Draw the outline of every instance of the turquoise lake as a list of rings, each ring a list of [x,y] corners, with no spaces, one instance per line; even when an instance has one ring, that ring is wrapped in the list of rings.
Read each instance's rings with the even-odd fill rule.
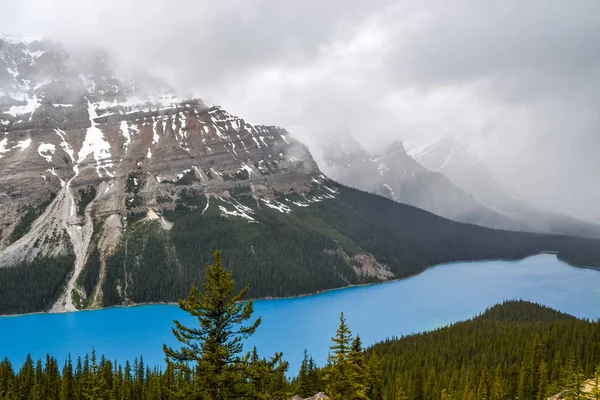
[[[454,263],[434,267],[412,278],[378,285],[349,288],[301,298],[255,301],[255,316],[262,316],[263,322],[257,333],[247,344],[257,346],[262,356],[267,356],[279,351],[284,351],[284,358],[290,362],[290,372],[294,373],[298,370],[303,351],[306,347],[319,364],[323,364],[327,356],[330,342],[339,322],[339,314],[343,311],[353,332],[360,334],[366,345],[391,337],[430,330],[477,315],[488,307],[507,299],[522,299],[537,302],[576,316],[595,320],[600,318],[600,270],[573,267],[559,261],[554,255],[542,254],[519,261],[494,261]],[[7,357],[15,364],[20,366],[28,352],[35,358],[43,357],[48,353],[63,360],[69,355],[76,357],[90,351],[92,347],[109,358],[124,361],[143,354],[144,360],[148,365],[163,365],[162,343],[175,344],[171,331],[172,321],[175,317],[183,322],[193,322],[175,305],[150,305],[61,314],[40,314],[6,317],[0,317],[0,358]]]

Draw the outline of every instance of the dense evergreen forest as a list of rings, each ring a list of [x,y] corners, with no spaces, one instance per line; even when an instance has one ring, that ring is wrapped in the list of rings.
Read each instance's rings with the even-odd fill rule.
[[[42,258],[10,268],[0,268],[0,315],[7,314],[29,313],[46,309],[57,300],[67,280],[73,269],[74,257],[70,256],[55,258]]]
[[[518,259],[544,251],[555,251],[560,259],[576,265],[600,266],[600,240],[562,236],[500,231],[453,222],[416,208],[330,182],[338,192],[335,198],[326,198],[307,207],[292,206],[292,201],[303,201],[300,195],[288,195],[278,200],[290,205],[291,212],[285,213],[264,206],[248,192],[240,189],[230,201],[253,209],[254,224],[240,217],[223,217],[219,207],[228,203],[213,197],[209,201],[204,193],[185,188],[171,210],[164,210],[162,217],[173,224],[170,230],[162,229],[160,220],[148,221],[142,213],[132,214],[117,249],[106,260],[106,271],[97,242],[103,226],[101,221],[95,221],[93,241],[89,247],[85,267],[77,282],[89,300],[76,298],[80,308],[91,306],[89,299],[98,284],[102,284],[101,300],[103,306],[122,304],[175,301],[188,293],[191,287],[203,280],[206,266],[217,247],[224,251],[226,265],[232,265],[237,289],[250,285],[249,297],[286,297],[375,281],[374,277],[357,274],[355,268],[361,266],[357,255],[371,254],[397,278],[413,275],[432,265],[464,260],[501,259]],[[47,310],[60,294],[72,268],[72,256],[59,259],[47,259],[9,268],[0,268],[0,284],[8,288],[1,291],[0,314],[20,313]]]
[[[364,350],[359,335],[353,335],[342,313],[338,329],[333,336],[328,364],[319,368],[306,351],[298,376],[290,380],[286,375],[288,365],[280,352],[269,358],[259,358],[257,348],[247,354],[242,354],[243,341],[260,327],[261,319],[253,316],[253,301],[243,301],[248,294],[248,286],[236,292],[232,273],[224,268],[220,253],[216,251],[214,265],[207,267],[202,289],[192,288],[187,298],[179,301],[180,308],[197,318],[198,325],[190,327],[174,320],[173,332],[181,348],[164,347],[166,367],[161,369],[144,365],[143,357],[121,365],[92,353],[76,360],[68,358],[62,367],[51,356],[35,361],[29,356],[18,371],[7,359],[0,362],[0,400],[48,400],[120,399],[124,400],[193,399],[214,400],[237,399],[289,399],[293,394],[305,397],[324,391],[332,400],[421,400],[428,399],[501,400],[506,399],[541,400],[564,390],[567,399],[600,400],[600,322],[581,320],[542,306],[521,301],[511,301],[494,307],[474,319],[426,333],[390,339]]]
[[[580,320],[542,306],[522,301],[512,301],[493,307],[479,317],[431,332],[400,338],[387,340],[366,350],[367,356],[378,355],[382,366],[387,399],[400,399],[543,399],[568,389],[575,395],[584,380],[595,376],[600,379],[600,322]],[[584,397],[594,399],[599,397]]]
[[[308,207],[295,207],[291,213],[282,213],[267,207],[257,208],[255,199],[241,193],[238,198],[240,204],[255,208],[255,224],[240,218],[225,218],[220,215],[217,198],[209,202],[203,194],[187,190],[179,200],[175,210],[165,212],[163,216],[174,224],[169,233],[160,228],[158,222],[140,221],[132,225],[117,252],[107,260],[108,269],[103,288],[105,306],[130,302],[139,303],[161,301],[174,301],[187,293],[191,285],[203,280],[204,268],[215,249],[222,248],[227,265],[232,265],[238,289],[250,284],[250,297],[282,297],[310,293],[360,283],[368,283],[375,279],[358,276],[352,267],[351,257],[366,253],[373,254],[377,261],[387,266],[396,277],[406,277],[420,272],[429,266],[454,261],[492,259],[519,259],[544,251],[556,251],[561,259],[576,265],[600,266],[600,240],[501,231],[453,222],[419,209],[340,185],[338,197],[312,204]],[[125,280],[128,290],[123,291]]]

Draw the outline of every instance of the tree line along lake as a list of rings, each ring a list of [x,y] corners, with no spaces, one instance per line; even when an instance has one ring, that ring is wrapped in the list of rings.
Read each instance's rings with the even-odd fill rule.
[[[290,373],[296,374],[305,348],[320,366],[327,360],[331,336],[335,334],[340,312],[344,312],[351,330],[360,335],[366,346],[393,336],[398,336],[430,330],[475,316],[494,304],[510,299],[522,299],[542,304],[578,317],[595,320],[600,318],[600,270],[569,266],[550,254],[541,254],[518,261],[490,261],[454,263],[433,267],[418,275],[407,279],[375,285],[347,288],[304,297],[255,301],[255,317],[262,317],[262,325],[246,345],[256,345],[264,357],[282,350],[285,360],[290,361]],[[164,365],[163,343],[176,346],[171,330],[173,318],[192,325],[191,318],[174,305],[141,305],[61,314],[40,314],[0,317],[0,358],[6,357],[15,365],[21,365],[29,352],[35,359],[44,357],[48,353],[63,361],[69,355],[74,358],[89,353],[93,346],[98,353],[122,362],[143,355],[146,365]]]

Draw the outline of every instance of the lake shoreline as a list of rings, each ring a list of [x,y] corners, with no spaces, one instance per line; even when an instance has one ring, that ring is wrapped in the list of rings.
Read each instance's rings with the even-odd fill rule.
[[[413,278],[422,274],[433,268],[464,263],[489,262],[518,262],[529,258],[548,254],[555,255],[558,260],[572,267],[599,270],[600,268],[584,266],[574,265],[558,257],[558,252],[554,251],[545,251],[515,259],[484,259],[455,261],[432,265],[426,267],[421,271],[405,276],[384,281],[355,284],[308,293],[290,296],[278,297],[273,297],[269,296],[265,297],[252,298],[247,300],[260,301],[287,300],[294,299],[299,299],[307,297],[323,295],[331,292],[356,288],[372,286],[396,282]],[[151,306],[178,306],[178,302],[150,302],[148,303],[137,303],[97,308],[82,309],[74,311],[56,312],[42,311],[30,313],[18,314],[0,314],[0,318],[18,317],[34,315],[57,315],[84,312],[89,312],[121,308],[129,308]]]
[[[491,307],[509,300],[521,300],[543,305],[581,319],[597,320],[600,316],[599,292],[600,278],[598,271],[585,268],[573,268],[553,255],[546,254],[528,258],[523,261],[457,262],[446,268],[430,267],[427,271],[409,279],[396,280],[388,285],[358,287],[349,291],[331,291],[312,297],[273,301],[258,301],[254,304],[256,317],[262,316],[261,328],[245,344],[249,350],[255,345],[265,356],[283,352],[291,366],[300,366],[304,348],[308,349],[319,365],[325,365],[330,345],[330,334],[336,330],[340,312],[344,312],[352,331],[358,333],[366,346],[391,338],[426,332],[475,317]],[[164,360],[163,343],[171,346],[179,345],[172,333],[173,320],[178,320],[186,326],[197,324],[197,319],[182,311],[170,302],[113,307],[95,312],[51,314],[41,314],[20,318],[0,318],[0,337],[5,345],[0,354],[16,365],[23,365],[27,353],[35,359],[51,354],[59,358],[61,363],[69,357],[84,357],[93,348],[108,359],[131,360],[143,354],[145,364],[162,367]]]

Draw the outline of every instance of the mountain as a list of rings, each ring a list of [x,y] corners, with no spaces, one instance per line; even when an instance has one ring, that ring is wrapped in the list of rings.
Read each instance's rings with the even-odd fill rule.
[[[217,106],[210,106],[197,99],[177,99],[159,80],[119,75],[103,55],[95,53],[75,63],[61,45],[48,41],[26,40],[3,36],[0,40],[0,84],[1,90],[0,123],[0,314],[40,311],[60,311],[135,303],[174,301],[186,295],[191,285],[200,283],[214,250],[221,249],[238,285],[250,284],[252,297],[292,296],[360,283],[377,282],[415,274],[429,266],[450,261],[498,258],[521,258],[540,251],[555,250],[562,259],[578,265],[600,266],[600,241],[563,237],[504,232],[451,222],[428,212],[343,186],[322,174],[307,148],[281,127],[251,124]]]
[[[472,149],[449,136],[430,143],[407,143],[406,147],[409,155],[429,170],[442,173],[449,178],[459,187],[472,195],[483,205],[513,220],[519,221],[528,226],[531,231],[583,236],[588,237],[600,237],[600,226],[582,221],[570,216],[546,211],[535,207],[516,197],[508,191],[498,182],[485,164]]]
[[[428,170],[408,155],[402,142],[393,142],[383,154],[372,155],[348,135],[335,142],[326,144],[324,154],[325,162],[323,167],[328,175],[344,184],[386,197],[398,202],[415,206],[455,221],[500,229],[523,231],[531,230],[528,225],[517,221],[484,206],[468,193],[458,187],[442,173]]]

